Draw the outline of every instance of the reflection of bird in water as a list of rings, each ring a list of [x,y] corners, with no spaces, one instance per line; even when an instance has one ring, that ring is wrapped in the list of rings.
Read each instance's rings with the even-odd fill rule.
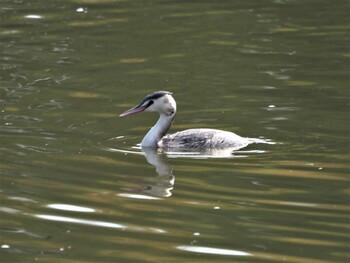
[[[172,173],[172,168],[168,163],[164,155],[157,152],[156,148],[142,148],[143,151],[148,162],[156,167],[156,171],[159,176],[151,179],[151,184],[147,188],[142,191],[153,196],[164,197],[168,197],[172,195],[171,191],[174,187],[175,177]]]
[[[146,96],[140,104],[120,114],[120,116],[125,116],[130,115],[144,111],[154,112],[158,112],[160,115],[159,119],[142,140],[141,145],[143,147],[161,148],[186,150],[187,149],[202,149],[229,148],[236,150],[242,148],[255,141],[248,138],[244,138],[234,133],[215,129],[190,129],[171,134],[166,135],[166,133],[172,124],[176,114],[176,103],[170,92],[164,91],[157,91]]]
[[[172,169],[167,160],[166,155],[159,153],[156,148],[147,147],[142,149],[148,163],[152,165],[156,168],[156,172],[158,176],[146,177],[143,176],[141,181],[137,181],[138,187],[132,187],[122,188],[125,190],[133,192],[137,192],[135,194],[122,193],[117,195],[121,196],[134,198],[157,199],[160,197],[169,197],[172,195],[172,191],[174,187],[175,179]],[[124,152],[126,151],[115,149],[109,148],[109,150],[120,152]],[[146,195],[139,195],[140,191],[141,192]],[[136,153],[134,152],[128,151],[128,153]]]

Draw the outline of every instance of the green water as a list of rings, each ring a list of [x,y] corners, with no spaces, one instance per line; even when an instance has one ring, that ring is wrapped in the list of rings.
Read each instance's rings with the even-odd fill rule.
[[[119,1],[105,0],[19,1],[1,0],[0,5],[1,173],[0,258],[2,262],[314,262],[349,262],[349,56],[349,4],[345,1],[294,1],[290,0],[260,1]],[[215,156],[168,154],[153,152],[144,153],[136,146],[157,119],[156,114],[142,114],[120,119],[118,114],[135,105],[146,95],[155,90],[173,91],[178,107],[177,117],[170,132],[191,128],[207,127],[232,131],[244,137],[269,139],[277,144],[253,144],[235,153]]]

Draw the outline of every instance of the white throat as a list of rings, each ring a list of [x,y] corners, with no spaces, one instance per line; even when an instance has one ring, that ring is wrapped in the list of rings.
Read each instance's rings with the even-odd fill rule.
[[[172,124],[173,121],[175,117],[175,111],[171,116],[161,113],[159,118],[157,122],[149,131],[145,136],[142,141],[141,143],[141,147],[158,147],[158,143],[163,137],[166,133]]]

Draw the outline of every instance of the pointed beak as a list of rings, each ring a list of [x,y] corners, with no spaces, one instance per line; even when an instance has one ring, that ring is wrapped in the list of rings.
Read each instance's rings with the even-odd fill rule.
[[[142,106],[141,104],[139,105],[138,105],[124,112],[119,115],[121,117],[135,114],[141,112],[143,112],[147,107],[147,105]]]

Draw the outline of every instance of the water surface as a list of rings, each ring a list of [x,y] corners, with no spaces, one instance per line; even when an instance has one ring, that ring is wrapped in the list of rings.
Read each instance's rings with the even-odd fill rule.
[[[204,262],[348,262],[349,256],[349,37],[348,6],[347,2],[311,1],[93,1],[5,1],[1,3],[0,61],[1,73],[1,196],[0,255],[3,262],[35,261],[54,262]],[[143,152],[136,146],[158,117],[153,114],[142,114],[120,119],[118,114],[137,103],[147,94],[156,90],[168,90],[173,92],[178,105],[178,113],[171,132],[189,128],[204,127],[228,130],[246,137],[269,139],[277,144],[253,144],[237,152],[217,156]]]

